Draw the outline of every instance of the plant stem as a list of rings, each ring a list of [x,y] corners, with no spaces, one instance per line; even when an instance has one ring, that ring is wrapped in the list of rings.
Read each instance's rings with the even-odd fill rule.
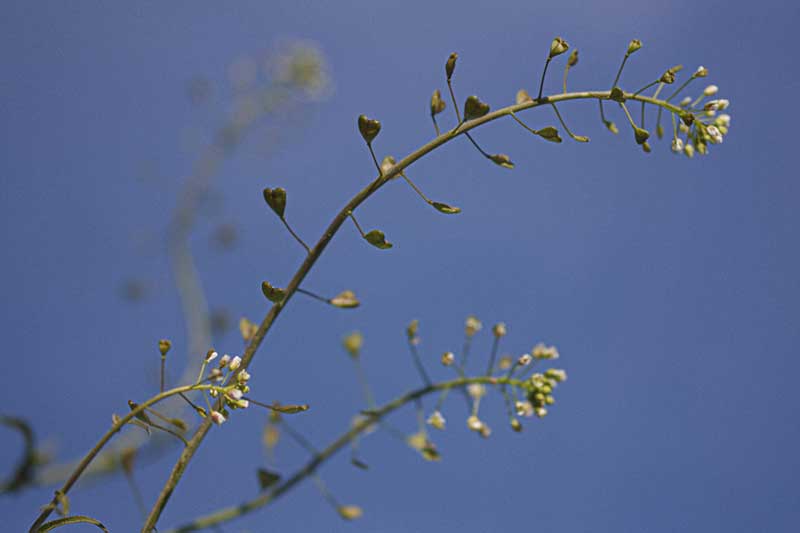
[[[112,438],[118,432],[130,421],[142,413],[149,407],[169,397],[194,390],[210,390],[218,387],[211,385],[199,385],[193,384],[172,389],[161,393],[140,404],[123,416],[108,430],[88,453],[81,460],[62,486],[58,492],[66,495],[78,480],[92,461]],[[45,506],[30,528],[30,533],[36,533],[41,525],[45,522],[57,504],[57,499],[53,498],[50,505]]]
[[[543,100],[533,100],[501,108],[463,124],[464,128],[459,128],[442,134],[416,150],[398,162],[387,173],[381,173],[368,185],[353,197],[336,215],[325,230],[317,243],[303,261],[286,288],[283,300],[273,304],[245,349],[239,371],[247,369],[265,337],[284,308],[288,303],[344,222],[355,209],[391,180],[417,161],[463,133],[517,112],[537,107],[545,103],[554,103],[564,101],[587,99],[610,100],[610,91],[583,91],[550,96]],[[210,428],[211,420],[206,418],[182,452],[174,469],[165,484],[142,530],[148,533],[154,528],[162,510],[183,473],[185,466],[191,459]],[[624,94],[625,98],[649,103],[680,114],[683,110],[665,101],[641,95]]]
[[[388,415],[409,403],[414,402],[431,393],[459,388],[473,383],[522,386],[522,381],[504,377],[495,378],[484,376],[463,378],[437,383],[409,392],[370,412],[368,416],[354,425],[325,448],[316,454],[312,459],[285,481],[270,491],[240,504],[225,508],[196,519],[191,522],[168,531],[167,533],[183,533],[208,528],[242,516],[265,506],[287,492],[300,482],[313,475],[320,466],[370,427]]]

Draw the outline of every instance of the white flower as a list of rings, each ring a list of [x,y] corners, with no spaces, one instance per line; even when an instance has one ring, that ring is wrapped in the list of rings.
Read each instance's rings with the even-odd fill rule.
[[[493,329],[493,332],[496,337],[501,337],[506,335],[507,333],[507,328],[505,324],[501,322],[501,323],[496,324]]]
[[[468,428],[473,431],[481,432],[484,426],[484,424],[478,417],[473,415],[468,418],[467,421]]]
[[[684,107],[688,106],[691,102],[692,101],[691,97],[687,96],[681,100],[681,101],[679,105],[682,107]]]
[[[481,330],[482,326],[481,322],[474,316],[470,315],[465,322],[465,331],[467,336],[472,337],[476,333]]]
[[[237,375],[237,381],[240,383],[244,383],[248,381],[251,377],[251,375],[245,370],[241,370]]]
[[[711,142],[714,144],[720,144],[723,142],[723,138],[722,134],[716,126],[710,125],[712,126],[708,126],[707,131],[710,137]]]
[[[517,415],[520,416],[531,417],[534,413],[534,409],[532,403],[529,401],[517,401],[515,404],[515,410]]]
[[[517,363],[517,365],[521,367],[527,366],[531,363],[533,359],[531,355],[526,353],[527,354],[523,354],[518,358]]]
[[[226,418],[223,414],[215,410],[212,410],[211,415],[210,415],[213,422],[219,425],[223,424],[227,419]]]
[[[709,85],[704,89],[703,94],[706,96],[711,96],[717,93],[719,88],[715,85]]]
[[[441,360],[442,365],[447,366],[451,366],[455,361],[455,355],[451,352],[447,352],[442,355]]]
[[[672,151],[676,153],[678,153],[682,152],[684,147],[683,142],[682,140],[677,137],[673,139],[672,144]]]
[[[427,420],[427,423],[433,427],[440,430],[444,430],[445,428],[446,421],[441,412],[437,410],[432,413]]]
[[[234,371],[240,367],[241,363],[242,360],[240,356],[235,356],[230,362],[228,366],[229,370]]]
[[[484,385],[478,383],[474,383],[467,386],[467,390],[470,397],[474,399],[478,399],[482,397],[486,394],[486,389]]]
[[[730,115],[726,114],[721,114],[716,118],[715,123],[718,126],[729,127],[731,118]]]

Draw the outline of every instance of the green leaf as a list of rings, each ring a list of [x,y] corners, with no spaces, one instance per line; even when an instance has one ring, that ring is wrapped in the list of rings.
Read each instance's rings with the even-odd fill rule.
[[[282,301],[285,295],[285,290],[280,288],[274,287],[268,282],[264,281],[262,284],[262,292],[267,299],[272,302],[275,303]]]
[[[489,156],[489,159],[496,164],[504,168],[513,169],[515,165],[510,159],[508,155],[504,154],[494,154]]]
[[[547,140],[551,142],[560,143],[563,141],[560,137],[558,131],[555,127],[549,126],[536,131],[536,134]]]
[[[364,238],[372,245],[380,249],[389,249],[393,247],[393,244],[385,240],[385,235],[382,231],[378,230],[373,230],[365,234]]]
[[[257,475],[260,489],[263,491],[279,482],[281,478],[280,474],[272,472],[268,470],[263,468],[258,468]]]
[[[464,109],[464,120],[467,121],[481,117],[487,114],[490,109],[489,105],[481,101],[478,97],[473,95],[468,97],[465,102]]]
[[[269,206],[280,218],[284,217],[287,199],[286,191],[282,188],[276,188],[274,189],[268,188],[263,189],[263,195],[266,202]]]
[[[75,515],[77,516],[66,517],[54,520],[46,523],[39,527],[38,533],[46,533],[62,526],[80,523],[85,523],[93,525],[100,529],[106,533],[110,532],[102,523],[97,520],[87,516]]]
[[[379,133],[381,129],[381,124],[378,120],[370,119],[364,115],[360,115],[358,118],[358,127],[361,134],[367,144],[370,144]]]
[[[434,201],[430,203],[434,208],[443,213],[448,214],[456,214],[461,212],[461,209],[444,203]]]

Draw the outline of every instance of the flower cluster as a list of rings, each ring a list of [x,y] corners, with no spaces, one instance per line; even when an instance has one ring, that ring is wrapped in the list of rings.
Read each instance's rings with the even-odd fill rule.
[[[727,110],[730,105],[729,99],[714,99],[705,101],[706,98],[714,96],[718,93],[719,89],[717,85],[708,85],[697,98],[684,97],[679,104],[684,111],[680,118],[680,124],[676,125],[673,119],[673,131],[672,150],[676,153],[682,153],[691,158],[696,154],[707,155],[709,144],[721,144],[730,127],[731,117],[728,113],[718,114],[718,112]],[[705,77],[708,72],[707,68],[700,66],[692,77],[694,78]]]
[[[524,416],[529,417],[534,414],[541,419],[548,414],[546,406],[556,403],[552,394],[557,385],[567,379],[566,372],[560,369],[549,369],[542,373],[534,373],[528,380],[526,384],[527,396],[527,401],[517,401],[515,405],[516,411],[519,416]]]
[[[215,409],[211,409],[210,417],[216,424],[220,425],[226,421],[229,414],[228,410],[243,409],[249,407],[250,402],[242,396],[250,391],[248,382],[252,376],[244,369],[240,369],[242,361],[241,357],[226,354],[219,358],[218,362],[208,373],[205,379],[210,382],[220,384],[221,388],[210,390],[208,394],[213,398],[219,398],[222,394],[222,400]],[[211,348],[204,358],[201,376],[208,365],[218,357],[218,353]],[[235,383],[230,384],[232,377]]]

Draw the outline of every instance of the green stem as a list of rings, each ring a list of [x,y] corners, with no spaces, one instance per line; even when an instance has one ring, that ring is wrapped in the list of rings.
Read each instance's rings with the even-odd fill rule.
[[[87,454],[82,459],[58,491],[66,495],[78,480],[93,460],[110,440],[130,421],[144,412],[149,407],[169,397],[194,390],[209,390],[219,388],[212,385],[199,385],[193,384],[172,389],[159,394],[138,405],[123,416],[107,431]],[[45,522],[57,504],[57,499],[53,498],[50,505],[45,506],[30,528],[30,533],[36,533],[41,525]]]
[[[306,250],[310,255],[311,251],[309,247],[294,231],[288,223],[284,217],[279,217],[287,229],[297,242],[301,244]]]
[[[533,100],[501,108],[464,124],[464,127],[453,130],[438,136],[396,163],[389,172],[381,173],[369,184],[351,199],[335,216],[295,273],[285,290],[285,295],[282,301],[273,304],[248,344],[242,356],[242,363],[239,371],[246,369],[274,323],[342,225],[354,210],[392,179],[402,173],[415,162],[464,133],[514,113],[540,106],[544,103],[586,99],[609,100],[611,91],[582,91],[550,96],[545,101]],[[177,468],[181,463],[190,461],[211,426],[211,419],[205,419],[182,452],[172,473],[166,482],[145,524],[143,531],[149,533],[155,525],[162,510],[183,473],[183,469]],[[680,114],[682,110],[668,102],[641,95],[624,94],[625,98],[650,103]]]
[[[459,388],[474,383],[501,385],[523,386],[523,382],[505,377],[497,378],[482,376],[481,377],[463,378],[437,383],[409,392],[370,412],[369,416],[355,424],[331,443],[285,481],[270,491],[240,504],[218,510],[169,531],[166,533],[182,533],[209,528],[242,516],[265,506],[274,501],[305,479],[313,476],[318,468],[340,450],[345,447],[369,428],[396,410],[431,393]]]

